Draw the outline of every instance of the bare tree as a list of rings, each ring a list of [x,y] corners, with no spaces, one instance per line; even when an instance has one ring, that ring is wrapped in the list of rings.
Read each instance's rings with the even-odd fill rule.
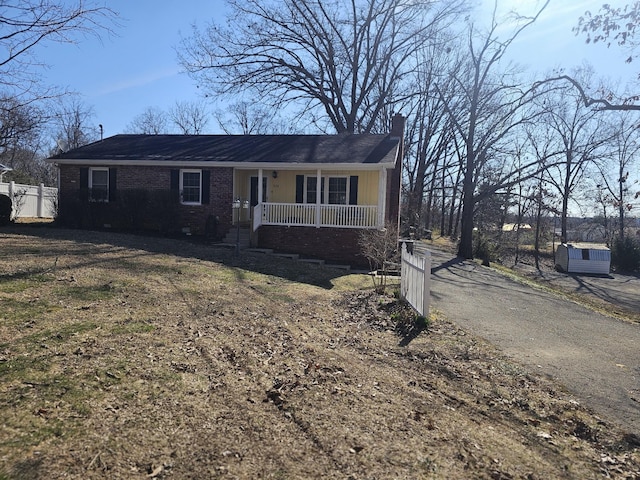
[[[593,97],[588,93],[589,89],[579,81],[569,75],[561,75],[550,77],[536,84],[540,85],[552,82],[566,82],[575,88],[579,96],[585,107],[593,107],[597,110],[604,111],[640,111],[640,105],[632,103],[640,100],[640,95],[632,95],[621,98],[610,89],[597,90],[605,95]]]
[[[39,108],[34,104],[23,104],[11,96],[0,98],[0,149],[5,152],[4,156],[8,150],[14,150],[20,145],[24,145],[25,140],[30,137],[41,128],[42,124],[41,118],[43,114]]]
[[[431,213],[434,197],[437,192],[436,183],[444,172],[444,165],[448,157],[452,155],[454,130],[444,106],[445,99],[441,96],[434,94],[434,85],[445,77],[451,69],[451,62],[446,53],[437,48],[427,48],[420,54],[415,72],[416,84],[414,89],[417,93],[412,99],[405,135],[405,151],[404,174],[406,182],[405,192],[406,220],[410,225],[422,226],[431,229]],[[448,92],[444,84],[441,89]]]
[[[176,102],[174,106],[169,110],[168,115],[173,124],[179,129],[180,133],[187,135],[198,135],[204,133],[209,121],[209,116],[204,103],[200,102]]]
[[[93,108],[84,104],[76,97],[70,97],[61,101],[55,111],[53,119],[54,133],[58,147],[63,150],[68,150],[80,147],[97,140],[99,137],[98,127],[93,124],[94,114]]]
[[[56,177],[54,167],[44,161],[44,154],[47,150],[48,139],[44,127],[47,116],[35,103],[24,105],[13,97],[0,99],[0,162],[13,168],[5,177],[5,179],[21,183],[43,183],[54,186]]]
[[[555,217],[560,214],[560,210],[556,207],[558,203],[554,193],[549,186],[549,169],[540,172],[540,174],[533,179],[535,183],[533,194],[535,206],[535,211],[533,216],[534,230],[534,255],[536,268],[540,269],[540,254],[543,237],[545,236],[545,221],[550,213]],[[544,164],[549,163],[549,159],[556,157],[558,153],[556,149],[557,144],[554,137],[552,127],[546,122],[540,122],[540,124],[530,125],[527,130],[528,148],[531,154],[535,156],[540,164]],[[551,233],[555,237],[555,226]]]
[[[148,107],[140,114],[136,116],[126,128],[127,133],[142,134],[152,135],[167,134],[169,131],[169,121],[167,113],[156,107]]]
[[[1,2],[0,7],[0,84],[15,97],[24,97],[33,98],[48,97],[53,94],[49,91],[43,91],[40,79],[35,71],[45,64],[35,56],[35,47],[46,42],[74,43],[77,35],[98,35],[107,31],[115,23],[116,15],[112,9],[96,5],[91,1],[20,0],[13,2]]]
[[[513,171],[506,171],[480,193],[477,189],[481,173],[494,161],[500,161],[501,156],[495,154],[496,149],[516,129],[535,118],[539,113],[532,108],[532,100],[541,93],[539,87],[523,88],[511,71],[497,72],[506,51],[524,29],[533,24],[549,2],[549,0],[531,17],[517,17],[513,31],[503,40],[498,35],[500,23],[496,17],[497,0],[495,4],[491,24],[487,32],[480,34],[470,25],[468,39],[468,68],[456,74],[455,78],[461,90],[461,98],[457,103],[462,109],[452,109],[447,101],[445,106],[463,143],[464,161],[462,168],[463,184],[461,222],[461,234],[458,253],[463,258],[473,258],[473,237],[475,205],[484,198],[509,185],[521,180],[523,174]],[[529,164],[523,165],[521,169],[537,166],[535,160]],[[444,97],[442,89],[438,88],[437,93]],[[528,175],[535,176],[535,169]]]
[[[565,88],[556,92],[553,97],[549,96],[545,97],[544,106],[546,113],[544,119],[550,128],[551,135],[555,138],[556,150],[559,154],[558,162],[550,166],[550,172],[548,180],[560,195],[562,204],[560,209],[561,219],[561,236],[566,242],[567,238],[567,221],[569,209],[569,203],[576,191],[582,183],[588,168],[593,166],[598,152],[611,137],[603,117],[593,110],[584,106],[579,95],[569,88]],[[574,74],[582,84],[588,85],[591,73],[583,69]]]
[[[405,93],[401,85],[414,69],[414,53],[437,36],[437,32],[454,20],[464,7],[464,0],[437,1],[383,0],[284,0],[280,2],[259,0],[228,0],[231,20],[228,27],[213,22],[203,31],[194,28],[192,36],[184,39],[179,53],[181,65],[202,85],[217,95],[250,93],[278,108],[294,104],[313,121],[326,120],[336,132],[372,132],[387,122],[380,122]]]
[[[66,93],[44,83],[39,73],[46,65],[46,60],[38,56],[37,47],[51,42],[76,43],[80,37],[88,35],[100,36],[116,25],[117,16],[113,10],[96,4],[93,0],[57,0],[22,0],[11,2],[0,2],[0,153],[2,161],[15,167],[10,178],[23,182],[39,181],[50,184],[52,168],[42,162],[42,154],[46,149],[42,127],[51,119],[50,111],[46,104],[49,100],[61,98]]]
[[[227,134],[259,135],[264,134],[288,134],[299,133],[300,129],[295,126],[277,113],[274,113],[272,109],[258,103],[252,103],[244,101],[240,101],[232,104],[223,110],[216,111],[216,119],[221,129]]]
[[[604,155],[595,162],[600,174],[597,186],[599,200],[603,203],[607,199],[611,206],[617,209],[619,218],[619,238],[625,238],[625,218],[634,207],[640,197],[640,187],[637,180],[630,176],[631,172],[637,172],[638,157],[640,153],[640,137],[638,131],[638,118],[630,118],[626,115],[618,115],[615,120],[613,135],[610,144],[610,150],[609,155]]]

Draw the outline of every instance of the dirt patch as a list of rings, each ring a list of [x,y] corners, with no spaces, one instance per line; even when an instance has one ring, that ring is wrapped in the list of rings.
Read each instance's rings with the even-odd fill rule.
[[[442,317],[423,324],[392,295],[374,295],[367,277],[256,255],[233,256],[233,251],[181,241],[47,228],[14,228],[0,232],[0,441],[0,479],[75,478],[440,478],[535,479],[558,478],[637,478],[640,474],[639,439],[601,421],[556,385],[530,373]]]

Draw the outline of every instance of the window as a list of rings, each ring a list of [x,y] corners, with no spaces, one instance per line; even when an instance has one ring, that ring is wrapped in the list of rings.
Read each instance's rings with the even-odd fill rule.
[[[347,205],[347,177],[329,177],[328,188],[328,204],[336,204]]]
[[[307,184],[306,185],[306,203],[316,203],[317,199],[317,177],[307,177],[306,180]],[[320,203],[324,203],[324,190],[325,180],[323,177],[321,180],[321,196]]]
[[[320,198],[320,203],[325,204],[325,198],[328,198],[328,204],[347,204],[348,192],[348,186],[347,177],[322,177],[321,181]],[[306,177],[306,203],[316,203],[317,197],[317,177]]]
[[[100,202],[109,202],[109,168],[90,168],[89,175],[89,182],[90,200]]]
[[[296,175],[296,194],[295,192],[296,203],[304,203],[315,204],[318,198],[318,190],[320,191],[320,204],[354,205],[358,205],[358,176],[325,177],[321,177],[320,190],[318,187],[317,176],[312,176]]]
[[[182,203],[187,204],[202,204],[201,170],[180,170],[180,189],[182,197]]]

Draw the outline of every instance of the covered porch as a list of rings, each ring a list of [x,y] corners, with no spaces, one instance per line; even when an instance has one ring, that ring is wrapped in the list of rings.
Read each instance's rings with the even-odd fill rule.
[[[262,226],[308,227],[323,228],[366,229],[382,228],[385,222],[386,200],[387,170],[379,167],[357,170],[318,169],[310,170],[295,169],[281,170],[282,165],[250,170],[237,169],[234,172],[234,223],[248,224],[254,232]]]

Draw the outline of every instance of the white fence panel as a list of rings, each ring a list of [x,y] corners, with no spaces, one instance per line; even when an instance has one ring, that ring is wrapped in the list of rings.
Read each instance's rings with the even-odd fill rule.
[[[58,191],[58,188],[46,187],[42,184],[36,186],[11,183],[0,183],[0,193],[8,196],[11,198],[13,206],[12,218],[51,218],[55,217]]]
[[[403,243],[402,251],[401,272],[401,296],[421,315],[425,317],[429,317],[431,256],[429,252],[424,252],[424,256],[420,256],[414,255],[407,250],[407,244]]]

